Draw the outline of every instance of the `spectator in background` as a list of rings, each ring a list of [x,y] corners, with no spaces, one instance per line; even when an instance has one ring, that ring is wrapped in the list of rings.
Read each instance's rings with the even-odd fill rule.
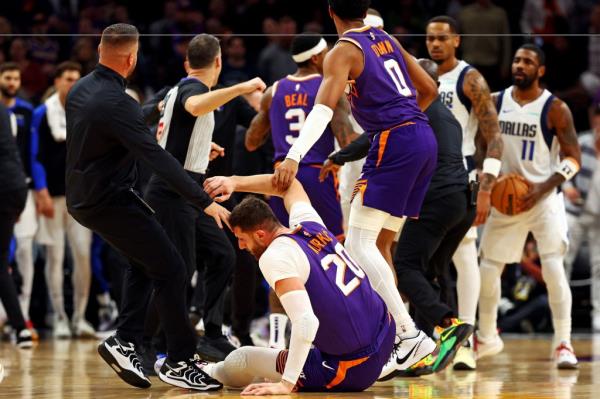
[[[243,38],[233,36],[225,43],[225,58],[223,62],[223,67],[220,80],[226,86],[234,85],[234,84],[249,80],[251,77],[256,76],[256,70],[248,62],[246,58],[246,50],[245,43]]]
[[[583,87],[590,97],[592,97],[600,91],[600,4],[596,4],[591,10],[590,17],[588,44],[588,66],[586,71],[580,76],[580,82]]]
[[[582,241],[587,240],[590,249],[591,279],[592,321],[592,328],[594,332],[600,332],[600,210],[598,206],[600,199],[600,106],[596,106],[593,112],[591,123],[592,128],[590,132],[584,132],[578,137],[581,148],[581,170],[572,180],[563,183],[563,190],[566,200],[567,219],[570,237],[570,243],[565,262],[566,270],[569,278],[573,269],[573,264],[580,248]]]
[[[79,63],[82,67],[82,76],[86,75],[94,69],[97,63],[96,46],[94,40],[90,37],[80,37],[73,46],[71,56],[71,60]]]
[[[277,36],[270,37],[270,42],[261,52],[259,56],[258,63],[259,76],[263,79],[268,86],[273,84],[277,80],[287,75],[295,72],[297,68],[290,54],[289,49],[293,38],[296,33],[297,28],[296,21],[288,16],[283,16],[275,24]],[[269,34],[268,30],[272,25],[268,18],[263,25],[263,33]]]
[[[552,34],[557,32],[556,27],[556,19],[561,18],[566,19],[573,6],[573,0],[525,0],[520,21],[520,25],[522,33],[533,34]]]
[[[505,80],[509,77],[509,70],[511,59],[511,42],[508,19],[505,11],[488,0],[477,0],[476,2],[463,8],[460,12],[458,18],[461,30],[465,35],[462,40],[463,59],[480,71],[487,81],[492,91],[501,89]]]
[[[10,47],[10,60],[17,63],[21,72],[22,88],[24,97],[32,101],[38,100],[46,88],[47,80],[38,64],[30,60],[28,56],[28,47],[26,42],[20,38],[14,38]]]
[[[35,35],[28,40],[29,52],[28,54],[31,61],[37,63],[41,67],[46,79],[49,79],[54,73],[54,69],[58,59],[60,45],[53,39],[48,36],[48,16],[42,13],[38,13],[34,15],[31,29],[31,33]]]
[[[11,24],[8,19],[3,16],[0,16],[0,62],[4,62],[7,58],[9,51],[11,42],[9,41],[12,39],[8,36],[12,34],[12,28]]]

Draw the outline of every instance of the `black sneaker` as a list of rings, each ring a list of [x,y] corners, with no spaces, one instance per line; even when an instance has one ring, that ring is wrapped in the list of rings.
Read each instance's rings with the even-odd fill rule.
[[[136,351],[133,343],[126,342],[113,335],[101,343],[98,347],[98,352],[104,361],[108,363],[122,380],[131,385],[141,388],[150,388],[151,382],[143,371],[141,362]]]
[[[33,345],[33,341],[32,334],[30,330],[25,328],[26,329],[21,330],[16,336],[16,343],[19,348],[24,349],[28,349],[32,347]]]
[[[197,346],[197,353],[204,359],[211,362],[216,362],[223,361],[229,353],[230,353],[237,348],[232,345],[226,337],[222,335],[216,338],[210,338],[205,335],[199,338]]]
[[[223,385],[219,382],[212,378],[201,369],[202,362],[199,356],[195,355],[192,359],[185,361],[175,362],[167,358],[159,371],[158,377],[164,382],[181,388],[192,389],[202,391],[214,391],[222,389]]]
[[[248,334],[244,334],[246,335],[242,335],[238,336],[238,339],[240,343],[240,346],[255,346],[255,345],[250,335]]]

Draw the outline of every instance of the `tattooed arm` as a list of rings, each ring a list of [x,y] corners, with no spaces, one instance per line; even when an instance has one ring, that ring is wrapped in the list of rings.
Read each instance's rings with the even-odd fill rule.
[[[272,92],[272,87],[269,87],[264,93],[261,99],[259,111],[252,120],[248,129],[247,130],[245,138],[245,146],[247,150],[251,152],[254,151],[264,144],[270,131],[270,127],[269,110],[271,105],[273,93]]]
[[[343,148],[359,136],[361,136],[355,133],[349,119],[350,110],[350,106],[345,96],[341,96],[332,118],[330,125],[332,131],[340,147]]]
[[[502,156],[503,144],[498,123],[497,111],[487,83],[481,74],[477,70],[473,69],[467,72],[463,87],[464,94],[471,100],[473,110],[478,120],[479,130],[482,137],[485,141],[487,146],[486,154],[486,158],[494,158],[500,160]],[[477,200],[477,215],[475,221],[475,225],[484,223],[490,210],[490,197],[491,191],[496,179],[492,174],[483,174],[481,179],[480,188]]]
[[[571,112],[566,103],[556,97],[552,103],[548,115],[548,127],[555,130],[556,137],[559,143],[561,152],[561,158],[571,158],[576,161],[579,166],[581,163],[581,151]],[[522,199],[521,210],[524,211],[533,207],[542,197],[565,181],[565,178],[560,173],[555,173],[545,181],[537,184],[530,184],[529,193]]]

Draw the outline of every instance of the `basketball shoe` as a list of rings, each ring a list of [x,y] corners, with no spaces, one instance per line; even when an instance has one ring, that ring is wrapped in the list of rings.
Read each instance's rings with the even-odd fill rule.
[[[54,323],[53,332],[53,336],[58,339],[67,339],[71,338],[71,330],[69,326],[68,319],[56,316]]]
[[[133,343],[127,342],[119,338],[115,334],[104,341],[98,347],[98,352],[105,362],[108,363],[122,380],[129,384],[139,388],[147,388],[151,386],[151,382],[143,371],[141,362],[136,351]]]
[[[571,345],[564,341],[562,341],[556,348],[553,355],[554,361],[558,369],[578,369],[578,361]]]
[[[24,349],[28,349],[32,347],[33,345],[33,339],[32,332],[28,329],[26,328],[22,330],[16,335],[16,343],[19,348]]]
[[[476,364],[475,353],[473,347],[473,339],[471,336],[458,350],[453,362],[453,370],[476,370]]]
[[[93,326],[87,321],[83,319],[73,320],[72,325],[72,332],[73,336],[80,338],[95,338],[96,332]]]
[[[422,331],[418,331],[414,337],[404,338],[397,337],[397,341],[394,346],[391,356],[381,371],[378,381],[386,381],[397,376],[405,376],[431,374],[430,364],[427,359],[436,348],[436,343]]]
[[[436,327],[439,337],[437,345],[438,347],[438,352],[432,368],[435,373],[446,368],[449,363],[452,362],[457,352],[462,346],[465,341],[472,335],[474,328],[472,325],[463,322],[456,318],[452,318],[450,321],[451,324],[446,328]]]
[[[504,348],[504,344],[502,340],[497,333],[490,339],[484,339],[480,336],[476,336],[475,342],[476,354],[476,358],[479,359],[489,356],[493,356],[501,352]]]
[[[219,382],[211,377],[202,370],[203,363],[197,354],[187,361],[182,361],[176,362],[169,359],[165,359],[158,373],[159,378],[164,382],[181,388],[192,389],[202,391],[213,391],[221,389],[224,386]]]

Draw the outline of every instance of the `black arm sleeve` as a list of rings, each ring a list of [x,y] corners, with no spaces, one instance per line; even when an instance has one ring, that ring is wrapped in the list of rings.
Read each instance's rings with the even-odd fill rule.
[[[158,103],[163,100],[167,93],[171,88],[170,86],[166,86],[159,91],[151,98],[142,105],[142,111],[144,118],[145,123],[149,125],[157,124],[160,117],[160,113],[158,109]]]
[[[126,98],[113,108],[115,114],[112,118],[113,128],[107,130],[115,133],[117,139],[138,159],[142,161],[155,173],[171,186],[175,191],[194,204],[204,209],[213,202],[206,192],[187,174],[179,162],[168,152],[159,146],[144,122],[143,115],[139,106],[133,99]]]
[[[339,151],[333,154],[329,157],[334,163],[338,165],[342,165],[348,162],[355,161],[365,157],[368,153],[370,146],[370,140],[366,134],[363,134]]]

